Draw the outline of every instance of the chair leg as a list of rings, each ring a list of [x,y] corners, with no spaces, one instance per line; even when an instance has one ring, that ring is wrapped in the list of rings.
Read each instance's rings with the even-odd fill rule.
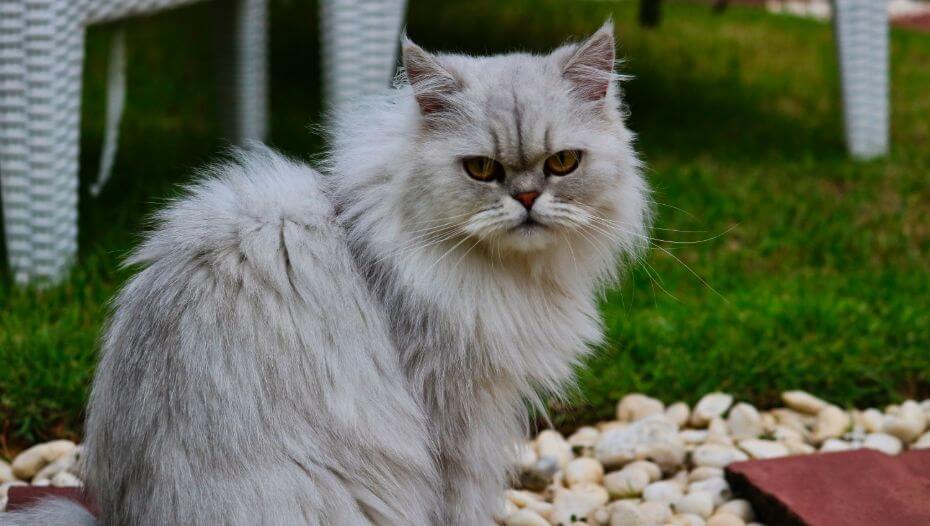
[[[225,0],[216,4],[216,18],[219,24],[217,50],[221,64],[218,76],[225,121],[226,135],[233,142],[240,145],[248,141],[262,141],[266,139],[268,124],[268,103],[267,99],[268,67],[267,53],[268,11],[267,0]]]
[[[59,2],[35,7],[25,2],[2,2],[0,15],[4,18],[0,39],[0,102],[0,174],[7,253],[15,282],[22,284],[32,281],[55,281],[62,277],[76,254],[77,236],[78,159],[84,32],[72,2]]]
[[[389,86],[396,68],[396,53],[399,47],[399,35],[405,12],[406,0],[320,0],[320,30],[324,72],[324,93],[327,106],[338,108],[360,97],[383,90]]]
[[[838,0],[833,3],[836,10],[834,21],[841,77],[845,133],[848,150],[854,158],[865,159],[883,156],[889,152],[889,24],[886,2],[873,0]]]

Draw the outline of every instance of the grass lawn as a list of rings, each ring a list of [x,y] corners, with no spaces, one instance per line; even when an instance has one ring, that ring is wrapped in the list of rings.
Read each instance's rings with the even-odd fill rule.
[[[570,36],[584,36],[613,12],[626,71],[636,77],[624,86],[632,120],[659,204],[655,246],[648,259],[603,299],[608,341],[581,373],[580,390],[571,403],[556,406],[557,422],[568,426],[611,414],[615,398],[634,390],[692,402],[704,391],[721,389],[761,404],[773,403],[781,389],[802,387],[842,404],[872,404],[930,395],[930,145],[930,35],[893,31],[893,153],[887,160],[865,163],[849,162],[843,150],[832,32],[827,24],[766,15],[763,11],[734,7],[719,17],[701,5],[669,4],[661,28],[649,32],[636,28],[634,2],[541,0],[471,0],[467,2],[411,0],[407,33],[426,47],[483,53],[518,49],[547,50]],[[79,262],[64,285],[39,292],[12,289],[5,268],[0,279],[0,444],[9,451],[29,441],[78,434],[108,299],[131,274],[118,265],[144,228],[146,216],[220,149],[208,6],[192,7],[131,23],[128,104],[114,177],[98,199],[86,193],[95,174],[101,139],[106,48],[111,27],[90,30],[84,98]],[[316,8],[311,2],[272,1],[272,144],[304,158],[320,150],[321,141],[306,126],[319,120],[319,71],[315,38]]]

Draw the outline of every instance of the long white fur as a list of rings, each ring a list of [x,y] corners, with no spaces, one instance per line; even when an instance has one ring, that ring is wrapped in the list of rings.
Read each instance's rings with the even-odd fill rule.
[[[609,23],[587,40],[542,56],[516,54],[479,58],[460,55],[432,55],[405,40],[404,55],[410,83],[341,117],[334,123],[326,177],[263,148],[239,153],[233,161],[210,168],[204,180],[161,213],[159,225],[130,261],[146,266],[117,297],[93,389],[86,429],[88,487],[101,506],[101,524],[399,524],[486,525],[499,505],[514,445],[526,434],[526,402],[540,404],[540,393],[558,394],[569,382],[580,357],[603,338],[595,293],[617,275],[619,260],[635,257],[643,247],[649,220],[647,191],[622,113],[613,65],[613,29]],[[487,183],[469,179],[462,167],[463,157],[493,156],[507,168],[504,180]],[[567,177],[547,176],[542,169],[544,158],[565,148],[583,151],[581,166]],[[0,515],[1,524],[40,524],[51,517],[65,525],[61,504],[24,514]],[[525,191],[542,192],[529,212],[510,195]],[[74,524],[89,519],[74,512]]]

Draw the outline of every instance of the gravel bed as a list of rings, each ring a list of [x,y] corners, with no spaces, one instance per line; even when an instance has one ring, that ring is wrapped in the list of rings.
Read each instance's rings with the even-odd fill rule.
[[[725,393],[708,393],[692,408],[680,401],[669,405],[642,394],[628,394],[617,404],[616,419],[581,428],[566,438],[557,431],[545,430],[519,448],[518,476],[513,488],[505,491],[504,507],[498,514],[498,523],[507,526],[759,526],[749,502],[734,498],[724,477],[724,468],[732,462],[869,447],[894,456],[905,449],[930,449],[930,400],[905,402],[881,409],[843,409],[800,390],[782,393],[784,407],[762,411]],[[0,460],[0,510],[5,508],[8,489],[14,485],[80,487],[81,446],[65,439],[29,447],[8,463]]]

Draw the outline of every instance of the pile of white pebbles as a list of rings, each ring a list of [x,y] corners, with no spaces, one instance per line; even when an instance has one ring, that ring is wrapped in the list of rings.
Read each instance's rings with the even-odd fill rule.
[[[736,526],[759,525],[749,501],[735,499],[724,477],[724,468],[733,462],[870,447],[893,456],[906,449],[930,449],[930,400],[906,402],[883,409],[845,410],[800,390],[782,393],[785,406],[762,412],[749,403],[734,403],[733,396],[723,393],[706,394],[693,408],[681,402],[666,406],[660,401],[642,394],[629,394],[618,403],[615,420],[581,428],[567,438],[554,430],[543,431],[521,448],[520,476],[515,488],[505,491],[506,507],[498,521],[507,526],[643,526],[675,525],[698,526]]]
[[[498,522],[506,526],[729,526],[758,525],[749,502],[734,498],[724,477],[724,468],[732,462],[868,447],[893,455],[905,449],[930,449],[930,400],[910,401],[880,409],[845,410],[800,390],[782,393],[785,406],[762,412],[749,403],[735,403],[731,394],[708,393],[692,408],[681,401],[667,406],[660,401],[642,394],[629,394],[618,403],[615,420],[581,428],[566,438],[557,431],[545,430],[520,448],[519,478],[515,488],[505,491],[505,508],[499,512]],[[81,487],[80,472],[81,446],[65,439],[35,445],[17,455],[10,464],[0,459],[0,510],[5,509],[8,489],[15,485]]]

